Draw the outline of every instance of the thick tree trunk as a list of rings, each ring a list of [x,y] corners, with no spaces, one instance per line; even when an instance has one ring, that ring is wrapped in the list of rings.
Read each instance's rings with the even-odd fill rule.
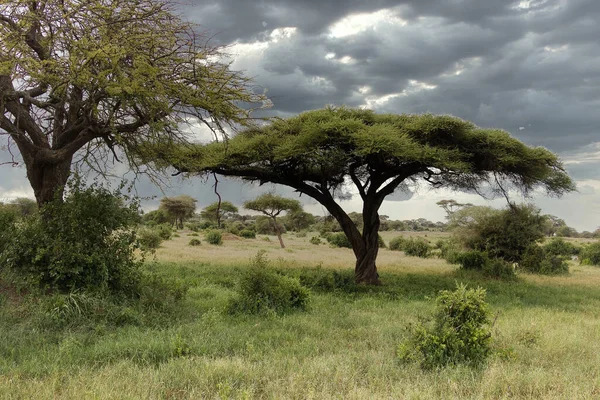
[[[38,207],[42,207],[43,205],[56,199],[62,200],[65,186],[70,175],[72,158],[71,156],[61,162],[55,163],[40,162],[33,157],[28,157],[24,156],[24,160],[27,168],[27,176],[34,191]]]
[[[378,234],[380,222],[378,213],[376,211],[369,215],[363,215],[364,223],[362,238],[364,245],[363,249],[357,256],[357,260],[355,270],[355,279],[357,283],[372,285],[380,285],[379,275],[376,266],[376,259],[378,254],[379,246]]]

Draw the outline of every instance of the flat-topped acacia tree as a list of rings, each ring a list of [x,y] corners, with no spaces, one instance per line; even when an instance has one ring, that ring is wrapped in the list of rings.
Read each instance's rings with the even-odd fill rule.
[[[527,146],[504,131],[496,129],[482,129],[470,122],[451,116],[378,114],[370,110],[331,107],[307,112],[288,119],[275,120],[271,124],[241,132],[228,141],[183,148],[157,148],[153,155],[167,161],[180,171],[194,174],[215,173],[261,183],[269,182],[289,186],[321,203],[339,223],[351,243],[356,257],[355,278],[358,283],[380,284],[376,263],[378,251],[379,209],[385,198],[399,188],[421,181],[434,187],[447,187],[458,190],[476,190],[488,185],[506,195],[508,189],[515,189],[526,195],[539,186],[549,194],[558,195],[574,190],[574,185],[556,155],[544,148]],[[362,215],[363,226],[362,233],[337,201],[344,193],[344,188],[353,184],[363,201]]]
[[[274,229],[278,238],[281,248],[285,248],[284,242],[283,242],[281,230],[277,221],[277,217],[281,215],[284,212],[288,213],[302,211],[301,203],[297,200],[289,199],[270,193],[266,193],[253,200],[244,202],[244,208],[255,211],[258,211],[269,217],[272,221]]]

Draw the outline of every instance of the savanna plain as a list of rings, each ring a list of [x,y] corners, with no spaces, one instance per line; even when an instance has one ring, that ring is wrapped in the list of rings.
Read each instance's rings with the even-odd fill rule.
[[[310,244],[311,233],[301,238],[292,233],[284,235],[287,248],[281,249],[276,238],[262,235],[252,240],[225,235],[222,246],[213,246],[202,240],[201,246],[188,246],[192,232],[183,230],[148,257],[143,267],[188,292],[178,300],[156,299],[156,306],[121,308],[109,320],[88,317],[85,307],[105,307],[75,293],[68,301],[52,303],[11,287],[0,288],[0,399],[247,399],[258,398],[289,399],[332,398],[357,399],[397,398],[402,399],[600,399],[600,268],[571,261],[569,275],[541,276],[520,273],[516,281],[499,281],[464,271],[442,259],[409,257],[400,251],[379,250],[378,265],[383,285],[375,288],[353,285],[353,250]],[[425,371],[415,364],[401,362],[397,355],[398,345],[408,336],[408,327],[433,312],[435,295],[441,290],[455,288],[457,283],[485,288],[493,316],[493,354],[483,366],[453,366]],[[263,250],[270,268],[312,283],[309,310],[280,315],[232,315],[225,311],[239,280],[259,250]],[[445,234],[429,232],[417,234],[433,241]],[[381,232],[386,242],[398,232]]]

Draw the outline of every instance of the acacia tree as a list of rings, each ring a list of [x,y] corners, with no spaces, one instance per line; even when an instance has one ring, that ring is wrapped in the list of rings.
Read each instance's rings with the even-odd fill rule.
[[[187,195],[179,195],[181,196],[170,197],[166,197],[160,200],[159,210],[163,210],[170,218],[175,227],[179,229],[183,229],[183,223],[185,219],[192,217],[196,208],[196,200]]]
[[[186,139],[185,124],[200,122],[215,130],[222,130],[224,124],[243,124],[249,121],[249,109],[239,108],[240,103],[251,104],[264,100],[264,96],[254,94],[248,87],[248,79],[229,69],[229,65],[220,62],[220,48],[208,45],[204,37],[195,33],[195,26],[182,20],[176,15],[175,2],[170,0],[12,0],[0,2],[0,135],[8,136],[8,148],[13,157],[12,164],[19,164],[13,152],[15,144],[26,167],[27,175],[39,205],[61,197],[74,161],[86,163],[97,169],[103,169],[112,156],[116,159],[123,154],[131,164],[130,150],[141,143],[159,141],[180,143]]]
[[[281,235],[281,231],[276,218],[284,212],[294,212],[301,211],[302,209],[300,202],[293,199],[289,199],[269,193],[258,196],[255,200],[244,202],[244,208],[260,212],[271,218],[276,234],[280,243],[281,248],[285,248],[285,246]]]
[[[325,109],[306,112],[291,118],[241,132],[226,143],[214,143],[187,148],[158,149],[153,153],[169,162],[180,171],[195,173],[211,172],[261,183],[270,182],[289,186],[321,203],[338,222],[351,243],[356,257],[355,278],[358,283],[379,284],[379,279],[375,263],[378,251],[379,209],[385,198],[396,190],[421,182],[436,188],[443,187],[459,190],[481,190],[484,186],[506,196],[509,189],[516,189],[525,195],[537,187],[543,187],[550,194],[559,195],[575,188],[556,155],[541,147],[529,147],[501,130],[480,128],[472,123],[451,116],[378,114],[368,110],[330,107]],[[336,199],[347,197],[344,187],[353,185],[363,201],[362,215],[363,227],[362,233]]]
[[[216,222],[218,228],[220,228],[222,219],[227,216],[238,212],[238,208],[229,201],[223,201],[221,202],[216,202],[204,208],[200,214],[202,218],[206,219],[212,222]]]

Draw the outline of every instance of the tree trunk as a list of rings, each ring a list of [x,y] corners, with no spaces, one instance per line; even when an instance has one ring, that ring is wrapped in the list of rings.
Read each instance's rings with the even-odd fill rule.
[[[372,285],[380,285],[379,275],[376,266],[376,260],[379,248],[378,234],[379,228],[379,217],[376,212],[371,216],[363,216],[365,224],[364,224],[362,236],[364,247],[357,255],[357,260],[355,270],[355,279],[357,283]]]
[[[273,219],[274,228],[277,236],[280,243],[281,248],[285,248],[284,242],[283,242],[280,230],[275,217]]]
[[[70,175],[72,158],[71,156],[66,159],[57,163],[40,162],[33,157],[32,158],[24,156],[27,172],[27,176],[33,189],[39,207],[56,199],[62,202],[65,186]]]

